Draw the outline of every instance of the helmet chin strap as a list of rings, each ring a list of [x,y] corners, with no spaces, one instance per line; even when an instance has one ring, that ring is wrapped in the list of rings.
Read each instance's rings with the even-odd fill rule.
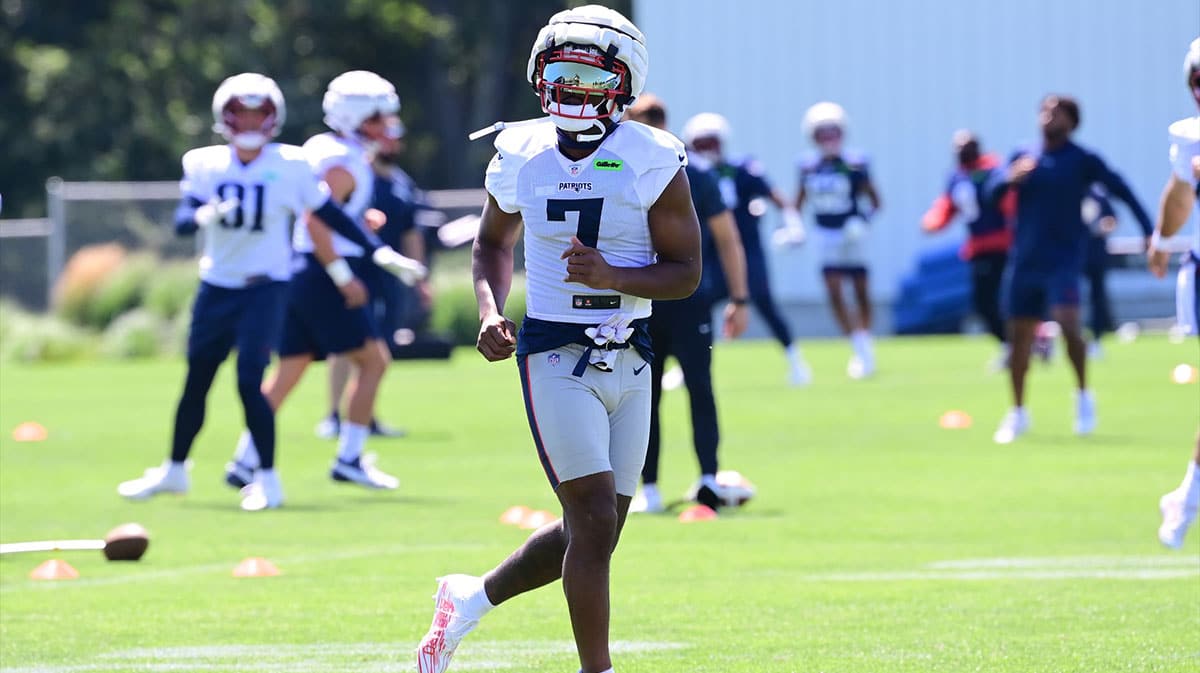
[[[556,128],[558,143],[560,147],[565,149],[590,151],[595,150],[617,125],[606,126],[599,120],[595,120],[592,128],[579,132],[567,131],[561,128]]]

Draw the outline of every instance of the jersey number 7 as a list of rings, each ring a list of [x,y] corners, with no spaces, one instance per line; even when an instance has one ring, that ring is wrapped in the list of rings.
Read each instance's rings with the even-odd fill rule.
[[[246,205],[246,186],[236,183],[223,183],[217,186],[216,192],[219,200],[223,201],[230,198],[235,198],[239,203],[238,207],[224,217],[219,223],[222,228],[231,229],[239,229],[244,225]],[[253,215],[252,232],[263,232],[263,205],[265,193],[265,184],[256,184],[251,186],[255,193]]]
[[[567,222],[566,213],[571,212],[578,212],[578,221],[576,235],[583,245],[593,248],[597,248],[603,202],[603,198],[590,198],[586,199],[547,199],[547,220],[554,222]]]

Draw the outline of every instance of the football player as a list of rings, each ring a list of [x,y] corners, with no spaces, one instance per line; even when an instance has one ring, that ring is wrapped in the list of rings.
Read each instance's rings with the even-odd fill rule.
[[[187,492],[190,481],[184,464],[205,417],[206,397],[218,368],[233,347],[237,349],[237,383],[248,431],[260,448],[256,474],[247,475],[246,484],[252,481],[281,501],[282,491],[275,469],[275,424],[273,407],[261,391],[262,377],[277,342],[286,303],[287,282],[291,276],[292,250],[289,240],[292,221],[325,232],[331,227],[362,248],[381,250],[381,260],[398,254],[358,227],[332,200],[329,187],[315,177],[299,147],[270,142],[282,129],[286,111],[283,95],[273,80],[260,74],[244,73],[226,79],[215,92],[212,107],[216,130],[229,143],[190,150],[183,158],[182,201],[175,215],[176,232],[186,236],[204,230],[204,251],[200,261],[200,288],[194,305],[187,346],[188,371],[176,414],[170,458],[161,467],[148,469],[141,478],[122,483],[117,491],[128,498],[146,498],[161,492]]]
[[[689,396],[693,443],[701,474],[695,497],[696,501],[716,510],[724,503],[717,480],[719,431],[711,371],[713,337],[710,263],[705,267],[700,286],[690,297],[680,300],[655,300],[649,326],[654,354],[651,364],[651,419],[648,449],[642,473],[643,489],[633,502],[630,511],[656,513],[665,510],[657,487],[660,443],[659,406],[663,389],[662,380],[667,357],[673,355],[680,364]],[[748,294],[744,253],[736,223],[721,197],[716,177],[706,160],[689,151],[686,171],[696,212],[701,222],[702,247],[714,246],[732,295],[725,308],[723,332],[726,339],[739,337],[746,329]],[[629,119],[666,131],[666,106],[653,94],[642,94],[628,112]]]
[[[337,452],[330,473],[331,479],[377,489],[395,489],[399,481],[361,458],[373,413],[378,386],[389,361],[372,316],[365,307],[370,297],[361,278],[372,271],[362,246],[322,227],[296,227],[292,245],[299,254],[299,268],[292,280],[280,344],[280,365],[266,383],[266,395],[277,410],[298,383],[311,361],[333,354],[344,354],[358,370],[351,394],[346,422],[342,423]],[[358,223],[371,203],[374,180],[369,158],[376,144],[384,137],[390,118],[398,112],[399,102],[393,86],[379,75],[365,71],[349,71],[331,80],[323,100],[325,123],[334,131],[311,137],[302,148],[311,170],[328,182],[333,196]],[[244,432],[225,477],[235,487],[258,465],[255,439]],[[405,284],[413,284],[425,276],[424,266],[387,248],[407,271],[397,275]],[[277,505],[271,496],[252,493],[246,496],[269,507]]]
[[[650,340],[647,325],[652,300],[687,298],[700,281],[700,234],[684,168],[688,162],[682,144],[668,133],[621,119],[646,82],[648,57],[642,32],[624,16],[601,6],[589,5],[556,13],[536,37],[526,74],[549,118],[505,129],[495,141],[496,152],[486,172],[487,198],[473,252],[473,271],[481,321],[477,348],[489,362],[516,356],[530,428],[543,469],[563,509],[562,518],[540,528],[510,556],[482,577],[453,575],[440,578],[433,621],[416,654],[420,673],[444,672],[461,640],[487,611],[513,597],[562,578],[582,673],[612,673],[609,645],[609,562],[624,522],[646,452],[650,405]],[[503,314],[511,284],[514,248],[523,227],[528,309],[518,338],[514,323]]]
[[[768,269],[758,223],[765,210],[765,203],[770,201],[783,211],[785,228],[777,232],[790,235],[786,242],[794,244],[803,241],[803,230],[798,215],[768,181],[761,163],[750,157],[732,158],[728,155],[731,131],[728,121],[721,115],[712,112],[695,115],[686,122],[682,131],[682,138],[689,148],[712,165],[724,203],[733,212],[745,253],[750,300],[785,351],[789,367],[789,380],[792,385],[807,385],[811,380],[811,371],[804,359],[798,344],[794,342],[790,328],[780,313],[773,298],[768,279]],[[713,300],[727,295],[730,289],[721,269],[714,266],[712,270]],[[709,253],[716,253],[710,246]]]
[[[1168,128],[1172,171],[1162,194],[1156,225],[1148,252],[1151,271],[1161,279],[1167,271],[1168,254],[1161,246],[1161,240],[1178,232],[1186,222],[1194,204],[1200,203],[1200,114],[1174,123]],[[1161,497],[1160,508],[1163,519],[1157,534],[1162,544],[1173,549],[1181,548],[1187,530],[1196,519],[1200,504],[1200,435],[1198,432],[1193,459],[1188,464],[1183,481],[1179,487]],[[1178,274],[1177,291],[1177,314],[1179,324],[1193,335],[1200,336],[1200,226],[1194,231],[1192,247]],[[1200,111],[1200,37],[1191,43],[1184,62],[1184,71],[1188,89]]]
[[[1108,251],[1108,237],[1116,230],[1118,223],[1115,211],[1103,186],[1096,184],[1091,186],[1081,206],[1083,221],[1089,232],[1085,252],[1084,275],[1089,287],[1089,302],[1088,323],[1091,335],[1087,348],[1087,356],[1092,359],[1102,358],[1101,338],[1116,328],[1107,286],[1107,273],[1111,265],[1111,255]],[[1147,230],[1143,233],[1148,237],[1151,232]]]
[[[973,132],[959,129],[953,136],[952,141],[957,167],[950,175],[944,193],[937,198],[922,219],[922,229],[928,233],[943,231],[958,215],[967,222],[968,238],[960,250],[960,256],[969,262],[971,271],[973,304],[976,312],[983,320],[988,330],[1000,343],[1002,351],[995,369],[1007,367],[1008,353],[1005,326],[1000,307],[1000,289],[1012,236],[1009,224],[1015,204],[1010,197],[1000,203],[985,199],[989,186],[1003,181],[1005,172],[997,155],[982,152],[980,140]]]
[[[1070,137],[1080,124],[1079,104],[1070,97],[1049,94],[1041,102],[1039,119],[1042,135],[1041,145],[1015,152],[1008,167],[1006,179],[994,189],[992,198],[1000,198],[1012,189],[1017,195],[1014,242],[1006,273],[1004,296],[1011,348],[1009,371],[1014,404],[993,436],[996,443],[1009,443],[1028,430],[1031,421],[1025,406],[1026,376],[1036,330],[1047,311],[1060,328],[1077,382],[1075,433],[1083,436],[1093,432],[1096,425],[1095,402],[1086,381],[1086,348],[1081,332],[1079,287],[1089,231],[1082,218],[1082,202],[1094,183],[1101,183],[1111,196],[1123,201],[1148,232],[1150,219],[1122,178],[1108,168],[1098,155],[1074,143]]]
[[[843,140],[847,131],[847,117],[841,106],[831,102],[820,102],[809,108],[804,117],[805,134],[818,149],[817,154],[801,159],[799,186],[795,207],[799,211],[808,201],[815,218],[824,282],[831,308],[844,334],[849,336],[854,353],[847,366],[847,375],[857,379],[871,376],[875,370],[875,360],[870,333],[872,320],[865,239],[867,224],[881,206],[880,196],[871,179],[867,159],[860,153],[843,150]],[[842,287],[846,278],[851,281],[858,309],[853,315],[843,300]]]

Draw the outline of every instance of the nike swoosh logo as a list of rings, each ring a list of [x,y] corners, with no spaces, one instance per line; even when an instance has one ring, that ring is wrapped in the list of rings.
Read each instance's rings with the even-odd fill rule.
[[[646,368],[647,364],[648,363],[644,363],[641,367],[634,368],[633,372],[635,376],[640,375],[641,372]]]
[[[677,156],[679,157],[678,158],[681,163],[685,160],[686,156],[681,154]]]

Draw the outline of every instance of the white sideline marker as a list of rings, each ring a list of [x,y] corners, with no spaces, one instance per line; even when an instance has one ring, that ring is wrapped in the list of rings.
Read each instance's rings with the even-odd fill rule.
[[[61,540],[24,542],[0,544],[0,554],[55,551],[92,550],[103,550],[106,544],[104,540],[84,540]]]

